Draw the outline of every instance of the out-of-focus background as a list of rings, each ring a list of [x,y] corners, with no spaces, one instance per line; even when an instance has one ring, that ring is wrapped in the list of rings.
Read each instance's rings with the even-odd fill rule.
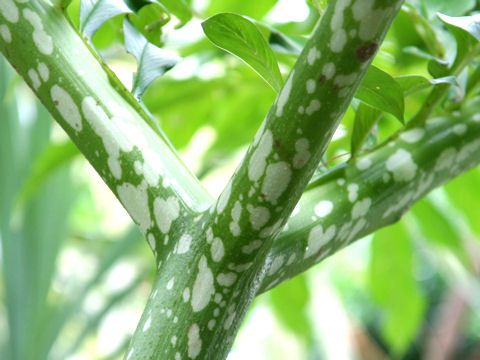
[[[114,197],[22,81],[4,60],[0,60],[0,359],[16,360],[69,359],[120,359],[146,302],[155,272],[153,257],[146,243]],[[423,199],[397,224],[359,241],[298,277],[257,298],[247,316],[228,360],[355,359],[480,359],[480,169],[474,169]],[[158,43],[181,54],[183,61],[149,88],[143,99],[184,159],[213,195],[217,195],[231,174],[275,98],[275,92],[241,61],[213,46],[202,33],[201,19],[221,11],[237,12],[272,25],[300,46],[313,27],[326,0],[255,0],[188,0],[196,16],[184,26],[174,17],[157,35]],[[427,76],[429,41],[424,32],[431,26],[446,49],[447,58],[455,54],[455,43],[435,16],[436,11],[456,16],[480,9],[475,0],[411,0],[413,7],[404,9],[397,19],[375,61],[376,65],[394,75],[419,74]],[[94,37],[93,44],[124,83],[130,87],[135,61],[121,46],[121,16],[107,22]],[[319,170],[348,159],[354,111],[349,109]],[[390,116],[385,114],[372,134],[371,146],[403,125]],[[406,119],[414,113],[425,97],[425,91],[406,98]],[[284,76],[293,64],[296,56],[277,49],[276,54]],[[75,0],[69,10],[75,19],[80,2]],[[461,96],[462,83],[449,96]]]

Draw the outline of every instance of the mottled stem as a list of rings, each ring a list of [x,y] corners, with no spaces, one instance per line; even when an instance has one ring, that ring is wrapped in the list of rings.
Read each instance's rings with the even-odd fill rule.
[[[286,227],[276,240],[270,254],[272,265],[269,272],[262,282],[259,292],[263,292],[300,273],[358,239],[400,219],[416,201],[420,199],[430,191],[480,163],[480,101],[476,100],[454,115],[432,118],[422,127],[404,129],[394,136],[383,146],[359,158],[346,166],[341,166],[324,176],[319,185],[305,192]]]
[[[179,245],[161,264],[153,292],[129,350],[130,358],[158,358],[225,359],[244,314],[256,292],[263,276],[270,266],[266,259],[274,239],[288,218],[314,171],[334,132],[401,4],[400,0],[391,2],[363,0],[351,1],[332,1],[299,58],[287,81],[257,134],[244,159],[214,206],[181,235]],[[186,271],[189,276],[181,276]]]
[[[151,120],[141,109],[136,101],[112,73],[107,71],[84,41],[70,25],[61,11],[46,1],[1,0],[0,11],[0,50],[32,89],[57,121],[64,129],[125,207],[148,240],[154,251],[165,237],[173,221],[181,215],[194,214],[207,208],[213,201],[198,181],[183,164],[165,137],[151,125]],[[188,216],[183,216],[182,227]]]

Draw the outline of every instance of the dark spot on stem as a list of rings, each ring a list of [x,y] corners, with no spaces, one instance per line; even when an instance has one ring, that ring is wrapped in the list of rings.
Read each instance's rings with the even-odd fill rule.
[[[361,62],[365,62],[371,58],[376,52],[379,46],[375,43],[371,43],[357,48],[356,52],[355,52],[357,57]]]
[[[281,144],[279,140],[277,139],[275,139],[274,142],[276,147],[280,148],[281,146]]]
[[[338,84],[334,84],[332,87],[333,90],[338,90],[339,89],[339,85]]]
[[[325,82],[326,81],[326,77],[327,76],[323,75],[319,78],[319,83],[321,84]]]
[[[59,104],[58,100],[55,100],[54,103],[57,107]]]

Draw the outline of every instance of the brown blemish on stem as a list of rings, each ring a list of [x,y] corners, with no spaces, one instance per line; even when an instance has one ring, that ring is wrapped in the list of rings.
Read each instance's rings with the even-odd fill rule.
[[[355,53],[357,57],[361,62],[365,62],[371,58],[376,52],[378,48],[378,44],[374,43],[370,43],[370,44],[365,45],[358,48],[357,49]]]

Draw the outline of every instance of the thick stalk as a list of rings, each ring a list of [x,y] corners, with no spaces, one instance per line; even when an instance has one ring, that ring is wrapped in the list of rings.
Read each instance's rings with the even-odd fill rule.
[[[185,218],[173,224],[181,215],[202,211],[210,205],[212,200],[198,181],[186,168],[168,142],[150,125],[151,121],[134,106],[135,100],[112,73],[107,73],[89,48],[67,21],[60,10],[47,1],[23,1],[3,0],[0,9],[0,50],[32,89],[50,112],[71,138],[122,203],[145,235],[154,250],[163,242],[171,225],[184,226]]]
[[[354,163],[340,167],[328,174],[320,184],[304,193],[297,208],[284,229],[275,242],[269,256],[274,264],[262,282],[259,292],[263,292],[298,274],[340,250],[352,242],[383,227],[396,222],[414,203],[436,187],[452,179],[480,163],[479,151],[480,147],[480,100],[478,99],[466,106],[462,113],[428,120],[423,127],[405,129],[394,136],[390,141],[379,148],[357,159]]]
[[[271,110],[240,165],[214,207],[183,234],[178,234],[179,246],[161,263],[153,291],[132,342],[127,358],[165,359],[225,359],[244,314],[249,305],[268,266],[266,259],[274,238],[285,223],[313,173],[337,126],[402,2],[398,0],[392,2],[361,0],[332,1],[303,51]]]

